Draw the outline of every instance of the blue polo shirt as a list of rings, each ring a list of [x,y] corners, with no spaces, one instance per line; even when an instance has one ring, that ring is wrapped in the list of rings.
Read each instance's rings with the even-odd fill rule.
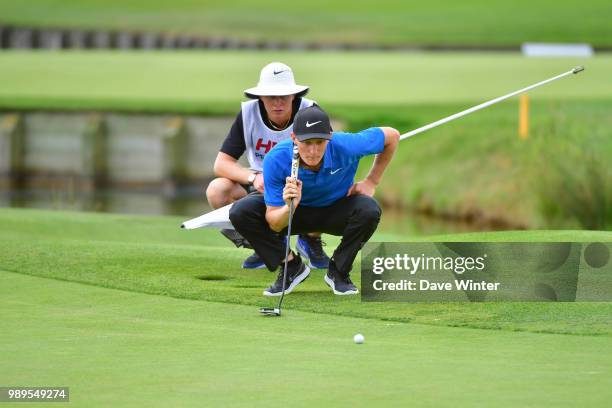
[[[323,158],[323,163],[317,172],[300,167],[298,177],[302,182],[302,197],[299,205],[314,207],[325,207],[346,196],[350,187],[352,186],[360,159],[365,156],[382,152],[384,148],[384,131],[379,128],[370,128],[357,133],[334,132],[332,137],[327,146]],[[293,146],[293,141],[289,138],[279,143],[265,155],[263,167],[264,181],[264,198],[266,205],[278,207],[284,205],[282,194],[285,184],[286,177],[290,177]]]

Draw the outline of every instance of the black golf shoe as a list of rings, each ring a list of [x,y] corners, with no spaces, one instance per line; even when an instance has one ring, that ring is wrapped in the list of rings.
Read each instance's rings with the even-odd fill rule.
[[[348,275],[344,276],[337,272],[329,270],[324,277],[325,283],[333,290],[334,294],[339,295],[352,295],[360,293],[357,288],[353,283]]]
[[[287,266],[287,277],[285,285],[285,294],[289,294],[296,286],[306,279],[307,279],[310,273],[310,268],[303,263],[299,255],[294,254],[294,259],[290,261]],[[278,275],[276,281],[267,289],[263,292],[264,296],[281,296],[283,283],[284,261],[280,266]]]

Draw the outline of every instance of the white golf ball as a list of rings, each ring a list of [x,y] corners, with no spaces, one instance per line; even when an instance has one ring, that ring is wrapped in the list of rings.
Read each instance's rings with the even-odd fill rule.
[[[364,343],[365,338],[364,337],[362,334],[355,334],[353,339],[356,344],[360,344]]]

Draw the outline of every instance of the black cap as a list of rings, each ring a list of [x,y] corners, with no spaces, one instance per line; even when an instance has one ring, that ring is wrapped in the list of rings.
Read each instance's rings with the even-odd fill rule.
[[[299,141],[317,138],[330,140],[332,137],[332,131],[329,118],[329,116],[319,107],[315,105],[298,111],[294,119],[294,124],[293,131]]]

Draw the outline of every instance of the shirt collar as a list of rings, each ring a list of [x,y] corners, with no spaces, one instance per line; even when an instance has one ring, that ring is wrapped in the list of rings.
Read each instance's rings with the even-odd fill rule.
[[[322,168],[326,169],[330,169],[333,168],[333,160],[331,148],[331,143],[333,139],[328,142],[323,158],[323,161]]]

